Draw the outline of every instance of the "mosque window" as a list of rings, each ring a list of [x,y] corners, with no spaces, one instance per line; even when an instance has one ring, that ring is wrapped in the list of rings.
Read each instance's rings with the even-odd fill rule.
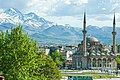
[[[110,66],[111,68],[111,63]]]

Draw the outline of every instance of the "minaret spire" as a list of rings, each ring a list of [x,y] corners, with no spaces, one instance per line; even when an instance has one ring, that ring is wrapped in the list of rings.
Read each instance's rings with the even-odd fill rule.
[[[116,24],[115,19],[115,15],[114,13],[113,24],[113,31],[115,31],[115,26]]]
[[[83,35],[83,55],[86,56],[87,56],[86,51],[86,32],[87,34],[86,27],[86,13],[84,11],[84,16],[83,27],[83,31],[82,29]]]
[[[115,15],[114,13],[113,24],[113,33],[112,31],[113,37],[113,52],[115,55],[116,49],[116,33],[115,28],[116,24],[115,19]]]
[[[82,22],[86,23],[86,12],[84,12],[84,21]]]

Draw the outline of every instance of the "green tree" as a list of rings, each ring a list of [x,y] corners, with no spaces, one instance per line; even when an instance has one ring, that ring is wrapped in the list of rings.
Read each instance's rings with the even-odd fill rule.
[[[36,71],[32,74],[37,75],[39,75],[40,76],[40,80],[46,80],[44,79],[49,80],[60,80],[61,76],[57,66],[56,67],[56,63],[52,60],[50,59],[48,55],[45,55],[45,53],[41,53],[37,54],[40,55],[38,59],[37,57],[36,60],[34,60],[35,65],[32,65],[31,68],[32,69]],[[41,65],[36,67],[35,68],[36,65]],[[37,63],[39,64],[36,64]],[[37,79],[38,80],[39,78]]]
[[[22,29],[19,25],[18,27],[14,29],[13,28],[9,34],[8,31],[0,33],[0,71],[1,71],[3,76],[5,76],[5,79],[8,80],[59,80],[60,78],[60,73],[55,65],[55,64],[49,57],[42,53],[38,53],[38,47],[36,45],[37,43],[28,37],[28,35],[22,33]]]
[[[120,66],[120,56],[117,56],[116,58],[117,64],[119,64]]]
[[[63,66],[63,58],[61,53],[56,50],[57,51],[52,52],[51,57],[54,62],[55,62],[58,67],[61,66]]]

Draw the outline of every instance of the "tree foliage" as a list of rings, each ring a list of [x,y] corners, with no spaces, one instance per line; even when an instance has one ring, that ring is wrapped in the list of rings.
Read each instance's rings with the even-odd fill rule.
[[[119,64],[120,66],[120,56],[117,56],[116,58],[117,64]]]
[[[56,50],[57,51],[52,52],[51,59],[52,57],[53,61],[58,65],[56,66],[63,66],[63,58],[61,53]]]
[[[8,80],[59,80],[60,78],[60,73],[57,68],[55,63],[51,60],[50,59],[47,55],[38,52],[38,47],[36,46],[36,42],[29,38],[28,37],[27,35],[22,33],[22,29],[19,25],[18,27],[14,29],[13,28],[9,34],[8,31],[0,33],[0,71],[1,71],[3,76],[5,76],[5,79]]]

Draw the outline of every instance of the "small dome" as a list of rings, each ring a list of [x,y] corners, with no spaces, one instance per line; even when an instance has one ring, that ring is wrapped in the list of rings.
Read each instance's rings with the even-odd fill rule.
[[[109,52],[108,54],[107,52],[107,56],[110,56]]]
[[[100,56],[100,53],[95,53],[99,56]]]
[[[92,36],[88,37],[86,39],[87,42],[98,42],[100,41],[96,38]]]
[[[112,56],[116,55],[112,53],[111,53]]]
[[[106,53],[102,53],[100,54],[104,56],[105,54]]]
[[[93,56],[97,55],[95,53],[91,53],[92,57]]]

